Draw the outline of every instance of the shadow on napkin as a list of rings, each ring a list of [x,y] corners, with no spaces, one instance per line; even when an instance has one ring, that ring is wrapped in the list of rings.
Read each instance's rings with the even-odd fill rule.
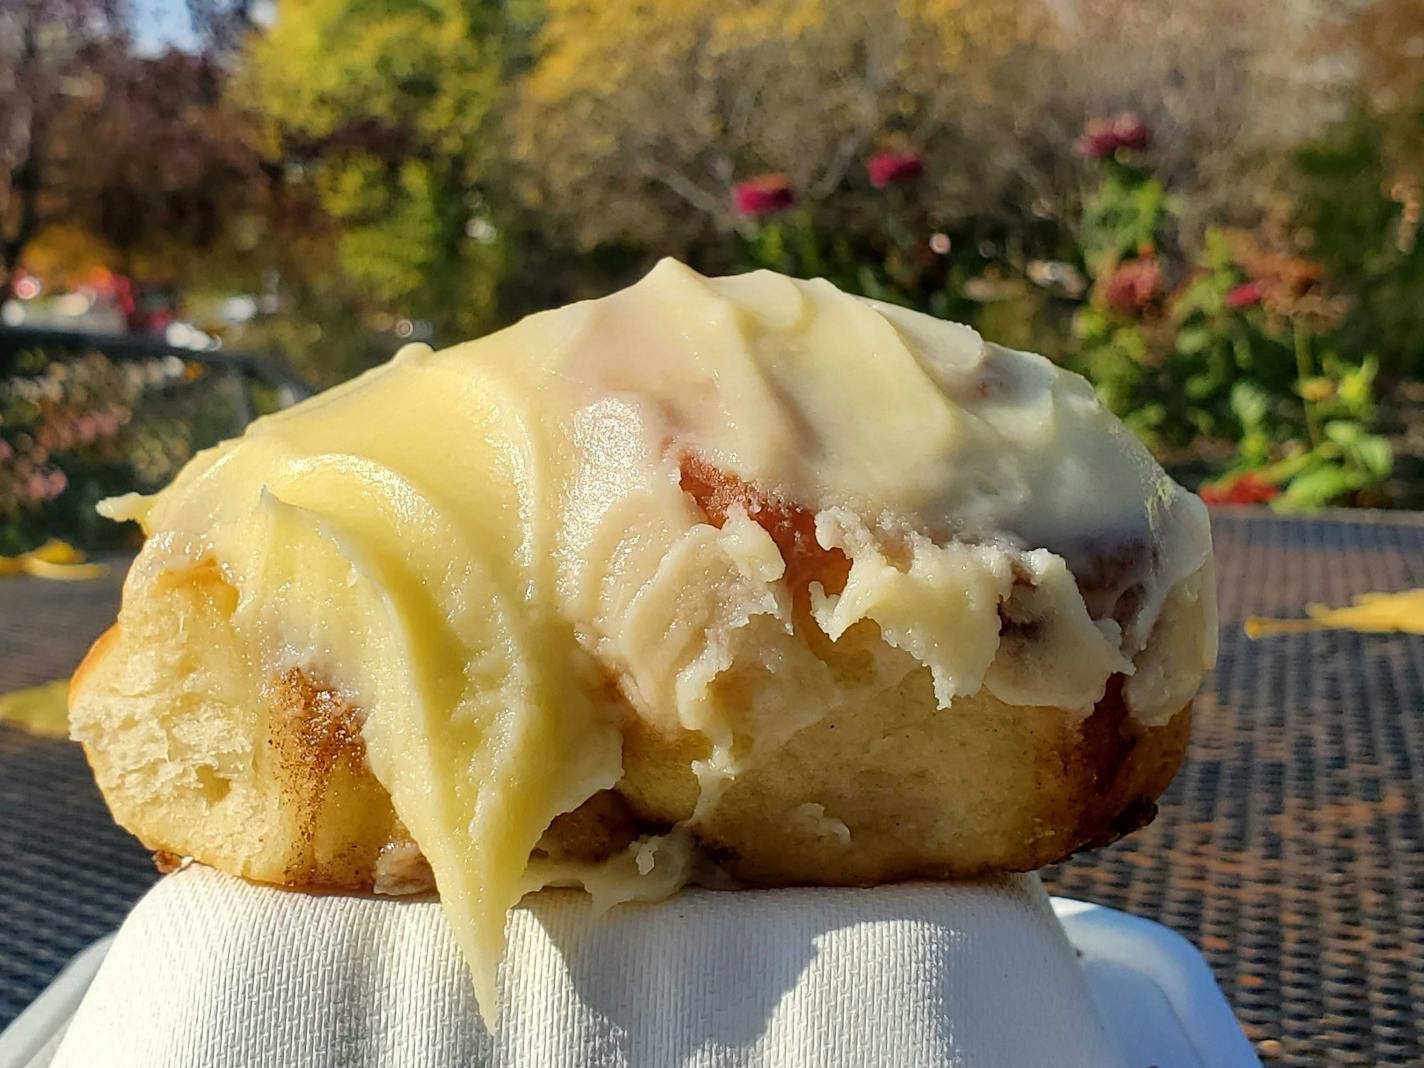
[[[871,889],[805,888],[743,892],[693,891],[654,906],[619,905],[594,922],[582,894],[558,901],[550,891],[525,902],[561,958],[562,973],[584,1011],[598,1018],[582,1051],[594,1063],[630,1063],[749,1062],[767,1050],[816,1049],[819,1057],[842,1052],[850,1063],[893,1063],[899,1050],[913,1064],[927,1048],[955,1064],[966,1052],[1019,1048],[1019,1039],[1005,1033],[1025,1030],[1021,1010],[1025,989],[1043,990],[1071,1004],[1077,1002],[1072,952],[1035,877],[1013,876],[955,885],[921,883]],[[1083,1003],[1062,1013],[1061,1028],[1096,1030],[1095,1014]],[[1030,1027],[1053,1030],[1055,1013],[1050,1003]],[[1061,1048],[1052,1063],[1075,1063]],[[1031,1063],[970,1058],[964,1063]],[[865,1049],[868,1035],[884,1046]]]

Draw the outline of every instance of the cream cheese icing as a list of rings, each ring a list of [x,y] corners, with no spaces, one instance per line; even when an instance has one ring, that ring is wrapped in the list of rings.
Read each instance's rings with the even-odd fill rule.
[[[243,436],[198,455],[162,493],[107,501],[106,515],[138,520],[151,537],[148,570],[211,556],[240,595],[234,621],[261,669],[314,668],[363,713],[367,759],[429,863],[488,1017],[507,910],[532,886],[583,881],[604,901],[669,894],[691,870],[685,833],[640,842],[595,873],[529,859],[549,822],[621,778],[619,714],[605,697],[610,678],[640,716],[705,732],[713,754],[696,768],[705,802],[745,764],[816,717],[834,695],[807,692],[806,719],[758,723],[751,753],[737,752],[705,691],[729,660],[725,635],[757,625],[792,632],[798,615],[783,553],[769,531],[740,509],[713,525],[681,485],[687,456],[814,516],[814,541],[850,562],[842,589],[811,582],[806,615],[833,641],[862,619],[929,669],[940,706],[985,688],[1004,701],[1087,713],[1119,673],[1131,712],[1146,724],[1162,724],[1189,699],[1216,649],[1209,530],[1202,502],[1173,483],[1081,380],[1041,358],[986,343],[970,328],[767,272],[711,279],[667,259],[636,285],[608,297],[533,316],[497,334],[438,352],[416,344],[362,377],[251,426]],[[1193,619],[1194,632],[1147,644],[1159,620]],[[835,837],[847,828],[812,805],[800,817]]]

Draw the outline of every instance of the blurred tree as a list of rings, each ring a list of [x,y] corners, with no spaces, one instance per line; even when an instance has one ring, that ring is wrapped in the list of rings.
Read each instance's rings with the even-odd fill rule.
[[[1302,145],[1295,157],[1302,179],[1299,190],[1301,234],[1347,290],[1358,296],[1343,331],[1350,348],[1378,356],[1385,379],[1424,375],[1424,239],[1420,232],[1424,219],[1424,5],[1417,0],[1366,0],[1331,11],[1319,29],[1318,51],[1324,61],[1343,65],[1354,76],[1343,84],[1346,114],[1326,132]]]
[[[677,249],[700,233],[748,228],[733,202],[733,183],[761,172],[783,173],[805,200],[822,201],[850,180],[867,192],[864,159],[878,147],[923,147],[941,201],[964,197],[968,211],[992,211],[1024,190],[1005,169],[1014,196],[1004,186],[979,190],[975,165],[946,127],[967,110],[964,84],[975,83],[981,96],[1007,56],[1021,54],[1048,24],[1043,5],[1009,0],[904,0],[886,5],[862,5],[830,0],[657,0],[632,6],[581,0],[550,0],[535,67],[524,84],[515,128],[519,151],[538,177],[531,190],[538,200],[565,219],[584,244],[629,237],[662,249]],[[846,219],[867,216],[863,205],[837,198]],[[1007,149],[1023,131],[1008,129],[997,140]]]
[[[334,223],[339,266],[374,300],[403,315],[431,320],[440,331],[467,332],[488,326],[497,312],[497,288],[508,246],[504,199],[491,194],[503,161],[499,128],[504,83],[524,32],[516,6],[492,0],[399,0],[374,6],[345,0],[290,0],[268,32],[251,40],[246,98],[269,120],[272,148],[285,162],[286,180],[314,188],[316,201]]]
[[[1321,0],[1274,0],[1270,3],[1243,4],[1236,0],[1075,0],[1058,8],[1062,14],[1054,49],[1037,74],[1052,83],[1048,122],[1067,120],[1074,131],[1086,119],[1123,111],[1137,112],[1156,133],[1152,154],[1152,172],[1177,195],[1182,241],[1199,252],[1207,228],[1224,223],[1253,224],[1290,178],[1290,150],[1304,138],[1319,133],[1337,113],[1332,91],[1344,75],[1335,65],[1306,62],[1311,37],[1321,18]],[[1076,173],[1094,182],[1091,168]]]
[[[1419,236],[1419,186],[1406,176],[1394,145],[1409,144],[1409,138],[1394,138],[1405,125],[1399,116],[1386,120],[1363,107],[1296,153],[1301,175],[1299,215],[1302,236],[1308,237],[1312,253],[1325,262],[1341,286],[1357,298],[1343,328],[1343,343],[1349,351],[1378,356],[1386,379],[1424,376],[1424,241]],[[1424,142],[1424,114],[1414,115],[1415,143]]]
[[[83,226],[65,222],[58,222],[46,227],[27,246],[24,253],[24,268],[43,279],[53,288],[70,288],[88,282],[116,261],[115,252]]]
[[[121,0],[9,0],[0,7],[0,303],[9,298],[16,270],[30,241],[51,221],[64,216],[71,203],[64,190],[92,161],[93,145],[84,135],[88,119],[101,104],[114,69],[122,64],[128,49]]]
[[[259,0],[185,0],[190,20],[201,41],[207,54],[228,57],[238,52],[246,42],[248,34],[256,28],[255,11],[259,5]]]
[[[214,263],[231,272],[234,253],[256,245],[251,219],[264,185],[251,124],[223,99],[224,71],[208,56],[175,51],[156,57],[136,55],[127,29],[128,11],[116,0],[23,0],[0,7],[0,51],[10,53],[0,65],[0,77],[10,79],[0,96],[0,300],[8,296],[9,280],[36,241],[103,254],[106,265],[151,281],[189,281]]]
[[[957,237],[998,245],[995,255],[1021,264],[1036,251],[1065,253],[1093,174],[1074,158],[1073,145],[1086,119],[1136,109],[1161,134],[1157,160],[1162,177],[1184,196],[1183,227],[1195,241],[1210,221],[1251,218],[1276,182],[1289,145],[1324,124],[1329,102],[1297,63],[1307,24],[1305,0],[1253,6],[1230,0],[1076,0],[1071,4],[1042,0],[903,0],[870,6],[843,0],[650,0],[632,7],[589,0],[550,0],[534,69],[523,87],[515,127],[516,146],[538,178],[537,195],[587,246],[619,236],[677,250],[704,233],[749,228],[732,203],[733,182],[764,172],[781,173],[827,225],[841,232],[880,227],[881,215],[860,167],[875,149],[916,148],[928,177],[912,191],[923,217]]]
[[[1386,160],[1391,170],[1390,179],[1412,185],[1416,203],[1420,184],[1424,181],[1424,46],[1424,5],[1417,0],[1369,0],[1361,5],[1345,5],[1335,18],[1326,23],[1327,49],[1344,52],[1359,80],[1358,88],[1367,109],[1379,119]]]
[[[265,178],[250,122],[223,98],[223,72],[206,56],[174,51],[155,58],[129,57],[110,72],[102,98],[84,119],[83,136],[91,151],[67,183],[68,221],[83,226],[116,253],[115,267],[124,273],[160,283],[191,282],[214,270],[232,276],[237,258],[256,248],[251,216],[262,209]]]

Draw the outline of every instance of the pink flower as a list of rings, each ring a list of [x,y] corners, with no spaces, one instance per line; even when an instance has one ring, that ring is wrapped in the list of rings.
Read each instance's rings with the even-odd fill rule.
[[[1126,112],[1113,117],[1089,120],[1075,147],[1081,157],[1096,159],[1114,156],[1120,149],[1142,150],[1151,142],[1151,130],[1136,112]]]
[[[885,152],[874,155],[866,163],[867,171],[872,185],[876,188],[884,188],[893,184],[914,180],[924,173],[923,160],[917,151],[909,150],[900,152]]]
[[[1230,309],[1239,309],[1260,304],[1266,294],[1266,285],[1258,280],[1238,285],[1230,290],[1225,297],[1226,306]]]
[[[2,439],[0,439],[0,461],[5,461],[9,459],[13,456],[13,451],[10,445]]]
[[[738,183],[735,188],[735,207],[741,214],[754,217],[774,214],[787,210],[795,204],[796,194],[788,179],[781,174],[767,174]]]
[[[1124,315],[1138,313],[1154,301],[1162,293],[1163,281],[1161,269],[1153,255],[1148,254],[1139,258],[1120,264],[1106,280],[1103,289],[1104,300],[1112,310]]]
[[[46,481],[48,494],[50,498],[57,497],[63,493],[67,486],[67,476],[61,470],[54,470],[47,477]]]

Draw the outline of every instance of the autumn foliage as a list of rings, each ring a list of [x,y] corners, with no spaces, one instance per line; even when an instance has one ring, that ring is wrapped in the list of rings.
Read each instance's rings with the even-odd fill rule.
[[[247,0],[193,0],[202,48],[155,55],[138,50],[126,0],[15,0],[0,8],[0,304],[18,278],[42,279],[53,291],[101,277],[169,287],[182,299],[241,292],[261,311],[224,339],[243,349],[278,352],[317,386],[336,382],[387,356],[405,340],[453,341],[501,326],[532,310],[608,292],[670,254],[712,273],[761,267],[828,278],[849,291],[969,322],[997,341],[1041,352],[1091,377],[1101,396],[1166,460],[1196,473],[1214,498],[1289,507],[1408,500],[1387,438],[1395,397],[1424,370],[1424,206],[1424,75],[1415,52],[1424,30],[1416,0],[1368,0],[1310,19],[1283,19],[1276,5],[1220,0],[883,0],[385,0],[280,0],[274,22],[255,23]],[[166,424],[161,448],[124,421],[125,400],[40,412],[27,398],[55,377],[41,353],[34,368],[1,380],[17,413],[0,426],[0,511],[29,517],[76,502],[82,464],[157,471],[201,437]]]

